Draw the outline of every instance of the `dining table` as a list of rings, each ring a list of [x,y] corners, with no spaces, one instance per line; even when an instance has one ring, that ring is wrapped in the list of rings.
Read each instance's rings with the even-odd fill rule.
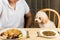
[[[22,38],[19,40],[60,40],[60,34],[59,32],[59,36],[54,38],[48,38],[39,36],[39,35],[38,31],[39,32],[42,30],[52,30],[59,31],[60,33],[60,28],[21,28],[24,29],[28,32],[28,36],[26,38]],[[1,38],[0,40],[2,40]]]

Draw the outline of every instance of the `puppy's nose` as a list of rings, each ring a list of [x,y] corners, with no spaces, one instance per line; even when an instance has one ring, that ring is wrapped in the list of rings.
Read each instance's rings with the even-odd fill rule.
[[[36,22],[38,22],[37,19]]]

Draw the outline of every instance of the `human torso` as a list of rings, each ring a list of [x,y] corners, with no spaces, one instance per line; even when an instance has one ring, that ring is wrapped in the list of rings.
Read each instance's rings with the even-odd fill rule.
[[[19,2],[21,4],[17,5],[16,3],[16,9],[14,9],[10,6],[9,6],[3,2],[3,6],[2,4],[3,9],[1,21],[2,21],[2,27],[8,27],[6,28],[13,27],[18,27],[23,28],[24,26],[24,17],[25,13],[24,15],[25,11],[24,6],[23,4]]]

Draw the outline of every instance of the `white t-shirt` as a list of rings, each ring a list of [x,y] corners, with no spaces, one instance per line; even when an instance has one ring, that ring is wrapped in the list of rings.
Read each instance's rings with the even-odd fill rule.
[[[0,21],[0,27],[5,28],[16,28],[17,27],[24,28],[24,15],[28,13],[30,10],[25,0],[20,0],[16,3],[16,7],[14,11],[14,8],[13,8],[9,5],[8,0],[1,0],[0,3],[0,16],[1,14]]]

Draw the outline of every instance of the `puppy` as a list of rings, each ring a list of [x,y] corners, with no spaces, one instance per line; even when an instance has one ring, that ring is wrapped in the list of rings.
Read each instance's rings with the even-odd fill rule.
[[[44,12],[40,11],[38,12],[37,13],[35,18],[35,22],[37,22],[38,23],[40,28],[56,28],[55,24],[51,21],[49,20],[47,14]]]

